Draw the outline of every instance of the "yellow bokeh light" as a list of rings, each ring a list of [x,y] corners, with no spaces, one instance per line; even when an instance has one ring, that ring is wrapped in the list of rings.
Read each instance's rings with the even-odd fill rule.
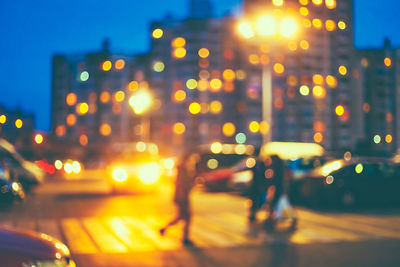
[[[325,23],[325,26],[328,31],[334,31],[336,29],[336,25],[335,21],[331,20],[327,20]]]
[[[363,111],[366,113],[370,112],[370,105],[368,103],[364,103],[363,106]]]
[[[76,116],[74,114],[70,114],[68,115],[67,115],[66,119],[66,123],[68,126],[72,126],[76,124]]]
[[[223,148],[222,144],[219,142],[215,142],[211,144],[210,149],[212,153],[217,154],[222,152],[222,148]]]
[[[254,54],[250,54],[248,58],[249,62],[254,65],[256,65],[260,63],[260,59],[258,55]]]
[[[340,74],[344,76],[345,75],[347,74],[347,68],[345,66],[341,65],[342,66],[339,66],[338,70]]]
[[[194,102],[190,104],[189,107],[189,111],[190,113],[196,115],[194,114],[198,114],[201,110],[201,107],[199,103],[195,102]]]
[[[222,131],[225,136],[233,136],[235,134],[236,130],[236,128],[234,124],[230,122],[228,122],[224,124],[222,128]]]
[[[390,67],[392,65],[392,61],[391,58],[386,57],[384,60],[384,63],[386,67]]]
[[[186,42],[186,40],[182,37],[178,37],[172,40],[172,46],[176,48],[179,48],[185,46]]]
[[[215,79],[217,78],[213,79],[210,82],[210,88],[214,91],[219,91],[221,89],[222,85],[222,81],[219,79]]]
[[[112,135],[111,134],[112,130],[110,125],[106,123],[103,123],[100,127],[99,131],[101,135],[106,136]]]
[[[100,95],[100,100],[102,103],[106,103],[110,101],[111,97],[110,93],[106,91],[103,91]]]
[[[82,115],[86,114],[88,112],[89,108],[88,104],[84,102],[83,103],[79,103],[76,107],[76,110],[77,114]]]
[[[235,72],[231,69],[227,69],[223,71],[223,78],[227,81],[231,81],[235,79]]]
[[[332,9],[336,8],[336,0],[325,0],[325,3],[328,9]]]
[[[312,78],[314,83],[314,84],[321,85],[325,84],[324,83],[324,79],[323,76],[319,74],[315,74],[315,76],[314,74]]]
[[[346,29],[346,23],[343,21],[339,21],[338,24],[339,29],[343,30]]]
[[[307,28],[311,28],[312,24],[312,22],[308,19],[304,19],[303,22],[303,26]]]
[[[120,59],[116,61],[114,65],[115,69],[120,70],[124,68],[125,66],[125,61],[122,59]]]
[[[343,116],[345,111],[344,107],[342,105],[338,105],[335,109],[335,113],[339,116]]]
[[[323,1],[324,0],[312,0],[312,2],[316,5],[321,5]]]
[[[162,37],[163,35],[163,30],[158,28],[156,29],[154,29],[152,33],[153,38],[158,39]]]
[[[164,63],[160,61],[155,61],[157,62],[154,62],[153,66],[153,70],[157,72],[161,72],[164,71],[165,67]]]
[[[323,141],[323,137],[322,133],[318,132],[316,133],[315,133],[313,138],[316,143],[321,143]]]
[[[259,128],[261,134],[265,135],[266,134],[270,131],[270,124],[266,121],[262,121],[260,124],[260,128],[259,126],[260,130]]]
[[[136,81],[132,81],[128,84],[128,88],[130,91],[134,91],[138,89],[139,87],[139,83]]]
[[[186,49],[182,47],[179,47],[175,49],[173,54],[175,58],[184,58],[186,55]]]
[[[325,97],[326,96],[326,92],[324,88],[322,86],[316,85],[318,86],[313,87],[313,94],[315,98],[320,99]]]
[[[310,90],[308,86],[304,85],[302,85],[299,90],[301,95],[306,96],[308,96],[310,92]]]
[[[299,3],[302,5],[308,5],[308,0],[299,0]]]
[[[304,16],[307,16],[309,14],[309,10],[305,7],[301,7],[299,10],[299,13]]]
[[[274,64],[273,68],[276,73],[278,74],[282,74],[285,70],[284,66],[280,63],[275,63],[277,64]]]
[[[81,136],[80,134],[79,141],[80,145],[82,146],[86,146],[88,143],[88,139],[87,135],[83,134]]]
[[[385,140],[387,143],[391,143],[393,139],[392,135],[388,134],[387,136],[386,134]]]
[[[125,98],[125,94],[124,92],[120,90],[121,91],[117,91],[114,96],[116,102],[122,102]]]
[[[177,90],[174,94],[174,98],[176,102],[181,102],[185,100],[186,98],[186,92],[183,90]]]
[[[252,121],[249,125],[249,129],[251,132],[256,133],[260,130],[260,126],[258,122],[256,121]]]
[[[326,82],[328,85],[329,86],[332,88],[336,88],[337,86],[337,81],[336,77],[332,76],[333,75],[328,75],[326,78]]]
[[[309,42],[305,40],[301,40],[303,41],[300,41],[300,47],[304,50],[310,49],[309,48]]]
[[[183,134],[186,130],[185,124],[181,123],[182,122],[178,122],[174,124],[173,127],[173,131],[174,133],[179,135]]]
[[[112,68],[112,64],[111,61],[107,60],[108,61],[104,61],[102,65],[102,70],[104,71],[108,71]]]
[[[202,58],[206,58],[208,57],[210,53],[208,49],[206,48],[202,48],[198,51],[198,55]]]
[[[7,119],[6,115],[2,114],[4,115],[0,115],[0,124],[5,124]]]
[[[221,112],[223,107],[221,102],[216,100],[210,103],[210,109],[211,113],[216,114],[220,113]]]
[[[36,143],[37,144],[42,144],[44,139],[42,134],[36,134],[34,138],[34,140]]]
[[[208,89],[209,88],[209,84],[208,80],[199,80],[197,84],[197,88],[201,91],[204,91]]]
[[[186,86],[187,88],[192,90],[197,88],[198,83],[197,82],[195,79],[189,79],[188,81],[187,79]]]
[[[140,91],[130,97],[129,100],[129,104],[132,108],[135,114],[142,114],[150,108],[153,101],[152,95],[151,95],[149,91],[148,91],[144,89]]]
[[[319,19],[313,19],[312,22],[313,26],[318,29],[322,28],[322,21]]]
[[[72,106],[76,104],[77,100],[77,97],[75,93],[71,93],[67,94],[66,98],[66,102],[68,106]]]

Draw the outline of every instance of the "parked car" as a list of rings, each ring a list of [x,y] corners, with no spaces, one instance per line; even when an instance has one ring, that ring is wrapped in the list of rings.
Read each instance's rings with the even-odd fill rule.
[[[54,266],[61,267],[76,267],[75,262],[71,259],[70,252],[67,246],[54,238],[45,234],[31,231],[25,231],[0,227],[0,251],[1,267],[14,267],[18,266],[25,267]]]
[[[18,180],[22,185],[24,187],[25,191],[29,191],[32,187],[39,184],[43,182],[44,178],[44,174],[42,170],[34,163],[26,160],[16,151],[15,147],[4,139],[0,139],[0,155],[3,159],[13,171],[13,175],[18,178]]]
[[[217,144],[217,149],[212,146],[216,143],[209,145],[203,145],[199,147],[196,153],[198,154],[198,162],[196,166],[197,176],[197,182],[205,187],[206,190],[218,192],[219,191],[231,191],[232,189],[229,185],[233,175],[236,170],[236,165],[242,160],[248,157],[254,153],[254,147],[250,145]]]
[[[330,161],[311,172],[309,177],[307,177],[302,181],[299,194],[302,200],[315,205],[321,204],[328,205],[354,206],[364,204],[372,205],[386,203],[395,203],[400,201],[398,191],[400,188],[400,166],[386,159],[372,158],[354,158],[350,160],[336,160]]]

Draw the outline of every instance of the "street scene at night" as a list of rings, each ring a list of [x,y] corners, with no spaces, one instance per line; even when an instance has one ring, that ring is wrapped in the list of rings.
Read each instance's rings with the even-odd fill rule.
[[[400,27],[396,12],[400,7],[398,1],[346,0],[210,0],[138,1],[118,0],[111,3],[93,0],[58,3],[48,0],[36,2],[6,0],[0,4],[0,24],[11,26],[0,28],[0,35],[9,42],[0,43],[6,64],[1,64],[0,125],[0,267],[31,267],[276,266],[400,266],[400,76]]]

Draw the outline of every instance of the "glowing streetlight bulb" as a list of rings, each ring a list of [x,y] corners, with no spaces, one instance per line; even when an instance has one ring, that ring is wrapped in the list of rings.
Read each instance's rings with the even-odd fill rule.
[[[130,105],[133,109],[136,114],[141,114],[147,110],[150,106],[152,102],[152,98],[149,92],[148,92],[144,90],[138,92],[134,95],[130,97],[129,102]]]
[[[292,37],[297,33],[298,29],[298,25],[295,19],[287,17],[282,20],[280,26],[280,34],[285,37],[290,38],[288,37]]]
[[[261,36],[270,36],[275,34],[276,32],[276,21],[273,16],[269,15],[265,15],[258,18],[256,23],[257,31]]]
[[[254,35],[254,31],[250,23],[246,21],[243,21],[238,24],[238,30],[241,35],[245,38],[248,39],[252,38],[255,34]]]

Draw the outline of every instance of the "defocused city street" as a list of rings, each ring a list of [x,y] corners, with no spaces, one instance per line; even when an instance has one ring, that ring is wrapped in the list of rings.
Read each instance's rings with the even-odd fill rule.
[[[400,256],[397,252],[400,246],[400,209],[337,211],[318,211],[297,207],[299,219],[298,230],[292,233],[278,233],[268,234],[257,226],[251,232],[247,220],[246,198],[226,193],[206,193],[197,187],[193,193],[194,218],[191,230],[195,247],[183,247],[180,241],[181,235],[178,226],[161,238],[157,230],[173,216],[174,210],[172,203],[172,185],[167,183],[160,187],[158,193],[141,195],[110,195],[110,189],[100,171],[93,171],[72,180],[56,179],[38,187],[28,201],[15,206],[10,211],[1,211],[0,225],[40,231],[56,237],[68,245],[78,266],[86,267],[99,266],[119,267],[128,266],[398,266]]]
[[[348,0],[223,0],[81,1],[1,1],[0,12],[0,29],[2,58],[0,92],[0,267],[131,267],[182,266],[241,267],[400,266],[400,41],[398,12],[400,1]]]

